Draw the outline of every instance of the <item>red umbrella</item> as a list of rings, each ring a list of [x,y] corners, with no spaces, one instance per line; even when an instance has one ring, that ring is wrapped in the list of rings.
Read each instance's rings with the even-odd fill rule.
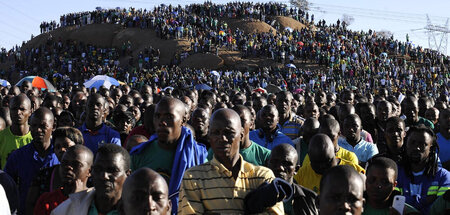
[[[265,89],[261,88],[256,88],[258,89],[254,89],[253,92],[256,92],[267,93],[267,91]]]
[[[304,43],[300,41],[301,42],[297,42],[297,43],[299,46],[303,46],[304,44]]]
[[[49,81],[38,76],[27,76],[20,80],[16,85],[17,86],[21,86],[24,81],[27,80],[31,82],[33,87],[35,87],[41,90],[44,89],[46,89],[51,92],[55,92],[56,90],[56,89]]]

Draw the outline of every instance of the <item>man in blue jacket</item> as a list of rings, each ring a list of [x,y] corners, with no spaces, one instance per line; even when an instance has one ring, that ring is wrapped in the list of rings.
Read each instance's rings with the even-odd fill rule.
[[[196,142],[192,133],[188,128],[181,126],[187,121],[185,113],[186,109],[184,104],[180,100],[173,98],[165,97],[157,104],[153,120],[155,130],[155,134],[150,137],[149,141],[141,144],[133,148],[130,153],[132,160],[131,168],[134,171],[142,167],[147,167],[154,170],[163,176],[169,185],[169,197],[172,202],[172,212],[174,215],[177,211],[178,201],[178,194],[182,178],[186,169],[204,163],[207,157],[207,151],[205,146]]]

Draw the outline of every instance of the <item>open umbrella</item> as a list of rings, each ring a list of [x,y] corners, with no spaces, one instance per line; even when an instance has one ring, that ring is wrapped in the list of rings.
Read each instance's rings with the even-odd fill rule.
[[[0,79],[0,80],[0,85],[4,87],[8,87],[12,85],[6,80],[2,79]]]
[[[206,84],[197,84],[196,86],[195,84],[195,89],[198,90],[210,90],[213,88],[211,87]]]
[[[293,93],[296,94],[300,93],[304,91],[302,88],[299,88],[295,90],[294,89]]]
[[[24,81],[26,81],[26,80],[31,82],[33,87],[35,87],[41,90],[45,90],[45,89],[51,92],[56,92],[56,88],[47,80],[38,76],[29,76],[22,78],[18,83],[17,81],[16,86],[21,86]]]
[[[287,27],[284,29],[292,33],[293,31],[294,30],[290,27]]]
[[[91,79],[83,84],[87,88],[95,88],[99,89],[102,85],[103,86],[107,88],[110,88],[112,85],[119,86],[120,84],[117,80],[111,77],[104,75],[99,75],[95,76]]]
[[[282,89],[279,87],[272,84],[269,84],[266,88],[267,92],[270,93],[277,93],[281,91]]]
[[[220,77],[220,74],[215,70],[214,70],[210,72],[212,73],[211,74],[216,76],[219,77]]]
[[[287,64],[286,67],[291,68],[295,68],[297,67],[293,64]]]
[[[260,87],[258,88],[253,90],[253,92],[257,92],[266,93],[268,92],[264,89]]]

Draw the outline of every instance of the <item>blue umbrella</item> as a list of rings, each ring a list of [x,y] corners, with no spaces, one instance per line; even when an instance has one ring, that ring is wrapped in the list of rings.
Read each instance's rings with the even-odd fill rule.
[[[198,90],[210,90],[213,88],[205,84],[197,84],[196,86],[195,84],[195,89]]]
[[[84,83],[84,86],[87,88],[95,88],[99,89],[101,86],[105,86],[106,88],[110,88],[112,85],[119,86],[120,84],[117,80],[111,77],[104,75],[97,75],[88,81]]]
[[[7,87],[12,85],[6,80],[2,79],[0,79],[0,80],[0,85],[4,87]]]
[[[291,68],[295,68],[297,67],[293,64],[287,64],[286,67]]]

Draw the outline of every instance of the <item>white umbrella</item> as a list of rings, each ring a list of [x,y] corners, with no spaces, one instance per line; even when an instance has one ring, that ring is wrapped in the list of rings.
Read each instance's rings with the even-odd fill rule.
[[[98,89],[102,86],[103,86],[109,89],[112,85],[119,86],[120,84],[117,80],[111,77],[104,75],[97,75],[88,81],[84,83],[84,86],[87,88],[93,88],[93,87]]]
[[[297,67],[293,64],[287,64],[286,67],[291,68],[295,68]]]

